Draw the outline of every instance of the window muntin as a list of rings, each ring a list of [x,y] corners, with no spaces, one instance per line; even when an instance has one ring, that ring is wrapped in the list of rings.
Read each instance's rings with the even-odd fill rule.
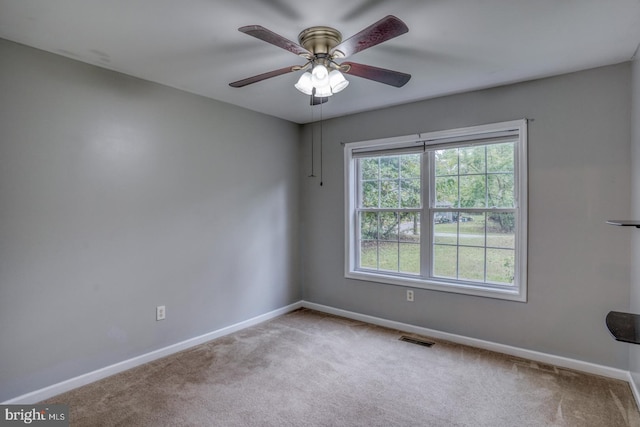
[[[405,137],[345,144],[346,203],[347,207],[345,276],[351,278],[522,301],[526,301],[526,120]]]

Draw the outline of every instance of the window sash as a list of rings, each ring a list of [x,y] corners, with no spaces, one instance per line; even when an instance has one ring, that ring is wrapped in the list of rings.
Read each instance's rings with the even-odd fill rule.
[[[500,288],[513,289],[517,284],[515,279],[518,273],[517,260],[514,265],[514,283],[501,282],[494,280],[490,280],[488,254],[492,251],[513,251],[515,257],[517,254],[518,232],[518,209],[497,209],[429,209],[429,225],[431,234],[431,238],[429,243],[432,250],[429,255],[429,269],[425,275],[429,279],[449,281],[463,282],[471,284],[477,284]],[[465,235],[465,239],[470,239],[472,235],[467,235],[460,230],[460,220],[456,221],[455,243],[445,242],[436,242],[436,236],[435,215],[438,213],[477,214],[481,213],[485,214],[485,222],[483,234],[477,234],[477,236],[481,236],[483,240],[483,244],[472,244],[467,241],[462,241],[462,236]],[[513,233],[513,246],[500,246],[489,242],[497,238],[496,233],[490,233],[487,227],[487,219],[491,213],[509,213],[514,214],[514,221],[515,225]],[[460,265],[459,248],[479,249],[483,250],[483,276],[482,280],[475,280],[467,278],[460,278]],[[434,251],[436,246],[447,246],[456,248],[456,279],[448,278],[444,276],[437,275],[435,271],[435,262]]]
[[[362,210],[358,212],[357,217],[358,235],[357,242],[359,246],[356,252],[357,258],[356,264],[357,270],[362,271],[383,272],[386,274],[392,274],[400,276],[421,277],[422,256],[420,255],[423,239],[421,231],[423,222],[422,217],[422,210],[413,209],[411,213],[415,213],[420,215],[420,230],[418,243],[407,238],[408,234],[402,232],[399,218],[406,211],[372,210]],[[394,231],[394,239],[385,238],[381,235],[380,216],[376,216],[377,220],[375,238],[364,238],[361,231],[361,213],[391,213],[397,216],[396,228]],[[380,249],[381,245],[390,246],[395,246],[396,254],[395,270],[385,269],[381,265]],[[363,244],[367,242],[371,243],[375,242],[377,262],[375,267],[365,265],[362,258],[363,254]],[[403,249],[409,249],[410,246],[418,247],[418,271],[412,271],[408,269],[403,270],[403,265],[412,264],[410,256],[403,258],[401,257]]]

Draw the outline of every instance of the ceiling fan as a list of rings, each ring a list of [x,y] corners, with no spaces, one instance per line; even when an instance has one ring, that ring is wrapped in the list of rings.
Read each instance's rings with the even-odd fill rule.
[[[349,83],[342,74],[343,73],[371,80],[400,88],[409,81],[412,75],[396,71],[350,62],[337,63],[337,61],[408,32],[408,28],[405,23],[395,16],[389,15],[349,38],[343,41],[341,33],[335,29],[323,26],[309,27],[298,35],[299,45],[259,25],[242,26],[239,31],[303,57],[307,62],[302,65],[289,66],[230,83],[232,87],[238,88],[291,72],[305,71],[294,87],[307,95],[311,95],[311,104],[316,105],[326,102],[330,96],[344,89]]]

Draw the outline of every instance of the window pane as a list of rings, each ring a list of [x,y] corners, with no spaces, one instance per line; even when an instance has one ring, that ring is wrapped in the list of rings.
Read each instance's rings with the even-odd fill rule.
[[[377,269],[378,261],[378,254],[377,245],[378,245],[377,241],[362,241],[360,245],[360,268],[368,268]]]
[[[406,273],[419,274],[420,272],[420,245],[413,243],[400,243],[399,246],[400,257],[399,262],[400,272]]]
[[[488,214],[488,222],[487,227],[489,232],[494,233],[500,233],[504,234],[509,233],[513,233],[515,230],[515,216],[513,213],[501,212],[492,212]]]
[[[401,177],[405,179],[412,178],[420,178],[421,174],[421,154],[410,154],[408,155],[404,155],[400,157],[401,165],[401,170],[400,168]]]
[[[515,250],[497,249],[487,249],[487,281],[490,282],[504,284],[514,284],[515,272]]]
[[[400,232],[400,242],[405,242],[400,244],[400,271],[408,273],[419,274],[420,270],[420,213],[414,212],[410,213],[401,213],[399,226]]]
[[[471,174],[485,174],[486,170],[485,159],[485,146],[479,146],[475,147],[467,147],[459,149],[459,161],[460,175]]]
[[[458,177],[442,177],[436,178],[436,195],[435,199],[436,207],[445,208],[458,207]]]
[[[374,212],[360,212],[360,240],[378,240],[378,214]]]
[[[368,181],[362,183],[362,188],[361,207],[370,208],[375,208],[379,207],[379,192],[378,187],[379,181]]]
[[[380,181],[380,208],[399,208],[399,194],[398,181]]]
[[[485,214],[478,214],[460,213],[459,220],[459,241],[460,245],[473,246],[485,246]]]
[[[379,241],[379,268],[382,270],[398,271],[398,242],[389,242]]]
[[[366,158],[364,159],[360,159],[360,163],[361,179],[366,180],[375,180],[379,179],[379,158]]]
[[[485,207],[486,201],[485,175],[469,175],[465,176],[460,176],[460,207],[468,208],[479,207]]]
[[[490,174],[487,176],[488,194],[488,199],[489,207],[510,208],[514,207],[514,193],[515,189],[514,178],[513,174]]]
[[[514,151],[515,143],[505,143],[503,144],[493,144],[487,146],[487,170],[489,173],[496,172],[514,172]]]
[[[447,212],[437,212],[434,216],[434,243],[439,244],[446,244],[457,245],[458,239],[457,223],[453,221],[454,217],[457,217],[457,213]]]
[[[400,214],[399,229],[400,233],[399,240],[402,242],[407,242],[418,243],[420,240],[420,213],[416,212],[402,212]]]
[[[459,279],[477,281],[484,281],[485,248],[461,247],[459,249]]]
[[[458,148],[453,149],[439,150],[435,151],[435,175],[438,176],[458,175]]]
[[[489,223],[487,235],[487,247],[504,248],[508,248],[515,249],[515,215],[512,213],[489,213]]]
[[[404,179],[400,181],[401,193],[400,208],[417,208],[421,207],[421,183],[420,179]]]
[[[399,156],[388,156],[380,158],[380,179],[398,179],[399,175]]]
[[[398,217],[396,213],[392,212],[385,212],[379,214],[379,240],[385,240],[398,241]]]
[[[457,246],[434,245],[433,275],[437,277],[450,278],[457,278]]]

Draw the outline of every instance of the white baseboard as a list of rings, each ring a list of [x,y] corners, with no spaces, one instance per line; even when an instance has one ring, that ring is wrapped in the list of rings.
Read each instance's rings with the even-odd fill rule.
[[[1,403],[3,404],[33,404],[79,387],[138,366],[201,344],[277,317],[302,307],[302,301],[287,306],[230,326],[199,336],[135,357],[79,376],[20,396]]]
[[[144,354],[79,376],[20,396],[1,403],[4,404],[33,404],[73,389],[99,380],[160,358],[167,356],[266,321],[303,307],[326,313],[344,317],[398,330],[409,332],[515,356],[543,363],[625,381],[629,383],[636,401],[640,407],[640,392],[636,387],[629,371],[614,368],[573,359],[467,337],[367,315],[357,313],[305,301],[295,303],[245,321]]]
[[[435,338],[510,355],[543,363],[625,381],[629,381],[633,389],[633,381],[630,381],[630,375],[628,371],[564,357],[487,341],[439,331],[408,324],[357,313],[318,304],[302,301],[302,306],[310,309],[385,327]],[[636,402],[640,402],[639,395],[636,390],[634,394]]]
[[[633,375],[629,371],[627,380],[629,384],[633,394],[635,401],[639,408],[640,406],[640,391],[636,385],[636,381],[634,380]]]

